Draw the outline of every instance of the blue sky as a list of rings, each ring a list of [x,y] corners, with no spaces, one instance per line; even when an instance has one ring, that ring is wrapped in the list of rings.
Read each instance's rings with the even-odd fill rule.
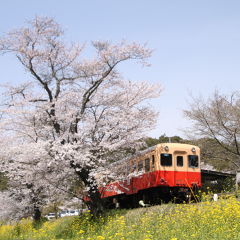
[[[57,0],[10,0],[1,2],[0,29],[0,35],[13,29],[23,26],[26,20],[32,18],[36,15],[54,17],[63,27],[66,31],[66,39],[70,41],[77,41],[88,44],[91,40],[109,40],[115,42],[123,39],[143,43],[147,42],[149,47],[155,50],[150,61],[151,68],[144,68],[131,64],[123,65],[121,70],[127,79],[138,80],[145,80],[162,84],[164,90],[161,97],[153,102],[156,109],[160,112],[159,119],[156,129],[149,133],[150,136],[157,137],[165,133],[169,136],[176,135],[184,136],[181,130],[189,127],[191,123],[183,117],[182,110],[188,108],[188,104],[191,100],[190,95],[197,96],[201,95],[207,98],[217,89],[223,93],[228,94],[239,89],[240,85],[240,1],[228,0],[149,0],[114,0]],[[7,81],[16,83],[27,78],[26,74],[13,57],[0,57],[0,84]]]

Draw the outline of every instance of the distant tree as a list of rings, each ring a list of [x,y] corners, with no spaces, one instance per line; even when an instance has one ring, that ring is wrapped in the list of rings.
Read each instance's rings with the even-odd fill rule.
[[[167,142],[178,143],[182,143],[187,140],[185,140],[180,137],[175,135],[176,136],[173,136],[169,137],[165,135],[161,135],[159,138],[159,142],[162,143]]]
[[[96,53],[92,60],[82,59],[82,52],[85,47],[78,44],[67,45],[63,40],[63,31],[53,19],[36,17],[33,21],[28,22],[30,26],[12,31],[0,40],[0,53],[13,53],[27,72],[33,78],[29,81],[17,86],[7,86],[6,99],[1,111],[3,115],[1,128],[8,132],[7,136],[12,136],[13,141],[6,140],[15,145],[15,155],[5,158],[8,163],[12,162],[12,171],[6,171],[10,178],[13,179],[12,172],[15,174],[15,178],[22,181],[22,186],[33,186],[33,199],[37,202],[36,206],[38,211],[42,196],[47,193],[43,189],[47,184],[45,180],[58,187],[64,187],[68,178],[74,175],[81,181],[91,200],[88,203],[93,214],[96,215],[104,209],[98,190],[98,184],[105,179],[117,177],[107,164],[118,159],[117,151],[136,147],[136,140],[141,139],[146,131],[153,128],[158,114],[150,107],[148,99],[159,97],[161,90],[160,86],[142,82],[127,81],[122,78],[117,68],[120,63],[131,60],[136,60],[146,66],[152,51],[136,43],[128,44],[124,42],[115,45],[108,42],[94,41],[92,46]],[[37,194],[40,189],[42,194]],[[31,156],[34,160],[31,163]]]
[[[144,139],[144,140],[146,144],[147,145],[142,146],[142,149],[144,149],[148,147],[154,146],[158,144],[159,144],[159,139],[155,138],[148,137]]]
[[[165,143],[169,142],[176,143],[183,143],[187,141],[188,140],[185,140],[178,136],[175,136],[169,137],[164,134],[162,135],[158,138],[153,138],[149,137],[144,139],[145,142],[148,148],[149,147],[156,145],[160,143]]]
[[[215,169],[221,171],[230,171],[235,169],[236,168],[233,162],[235,158],[235,156],[227,151],[223,148],[212,138],[199,138],[201,139],[196,139],[191,141],[191,143],[200,147],[201,151],[201,161],[205,164],[212,166]]]
[[[185,115],[193,122],[193,130],[191,130],[195,136],[201,137],[210,138],[214,139],[217,144],[226,152],[231,156],[229,159],[235,167],[236,172],[237,176],[240,169],[240,104],[240,95],[238,91],[229,96],[225,96],[215,92],[212,98],[209,98],[206,102],[204,99],[200,98],[193,99],[193,103],[190,105],[190,109],[185,111]],[[228,160],[225,158],[226,154],[222,156],[224,161]],[[236,182],[238,178],[236,175]]]

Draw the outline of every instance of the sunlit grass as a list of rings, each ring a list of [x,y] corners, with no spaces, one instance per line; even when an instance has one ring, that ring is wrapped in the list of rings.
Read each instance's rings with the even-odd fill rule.
[[[127,211],[126,210],[112,211],[107,216],[101,217],[97,220],[93,220],[90,214],[86,213],[81,217],[68,217],[43,223],[39,229],[33,229],[31,220],[23,220],[14,225],[6,225],[0,226],[0,240],[32,240],[39,239],[44,240],[49,239],[53,240],[60,239],[65,239],[103,240],[123,240],[127,239],[131,240],[184,240],[188,239],[201,240],[240,240],[240,204],[238,200],[234,198],[224,200],[216,202],[208,201],[195,204],[185,204],[175,205],[171,204],[131,210]]]

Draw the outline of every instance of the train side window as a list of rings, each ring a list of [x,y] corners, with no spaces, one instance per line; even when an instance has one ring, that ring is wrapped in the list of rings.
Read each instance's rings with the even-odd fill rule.
[[[134,160],[132,163],[132,172],[135,172],[136,170],[136,162]]]
[[[188,166],[192,168],[198,168],[199,164],[198,157],[197,155],[188,155]]]
[[[183,167],[183,156],[177,156],[177,166],[179,167]]]
[[[154,172],[155,168],[155,155],[152,155],[152,169]]]
[[[150,170],[150,159],[148,158],[146,159],[145,160],[145,172],[149,172]]]
[[[172,154],[169,154],[165,153],[160,155],[160,160],[161,166],[172,166]]]
[[[138,171],[142,171],[143,169],[143,161],[141,160],[139,161],[138,162]]]

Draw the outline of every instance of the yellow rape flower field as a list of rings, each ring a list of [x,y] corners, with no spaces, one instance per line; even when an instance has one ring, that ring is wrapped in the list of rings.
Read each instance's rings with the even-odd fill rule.
[[[127,239],[132,240],[188,240],[186,239],[203,240],[240,240],[240,202],[235,198],[225,200],[221,200],[217,202],[205,202],[194,204],[183,204],[177,205],[171,204],[138,209],[113,211],[102,217],[97,220],[93,220],[88,212],[80,217],[67,217],[60,219],[45,222],[42,226],[37,229],[33,228],[31,220],[22,220],[17,224],[0,226],[0,240],[33,240],[37,239],[44,240],[48,239],[52,240],[63,239],[61,240],[71,239],[75,240],[79,239],[88,240],[123,240]]]

